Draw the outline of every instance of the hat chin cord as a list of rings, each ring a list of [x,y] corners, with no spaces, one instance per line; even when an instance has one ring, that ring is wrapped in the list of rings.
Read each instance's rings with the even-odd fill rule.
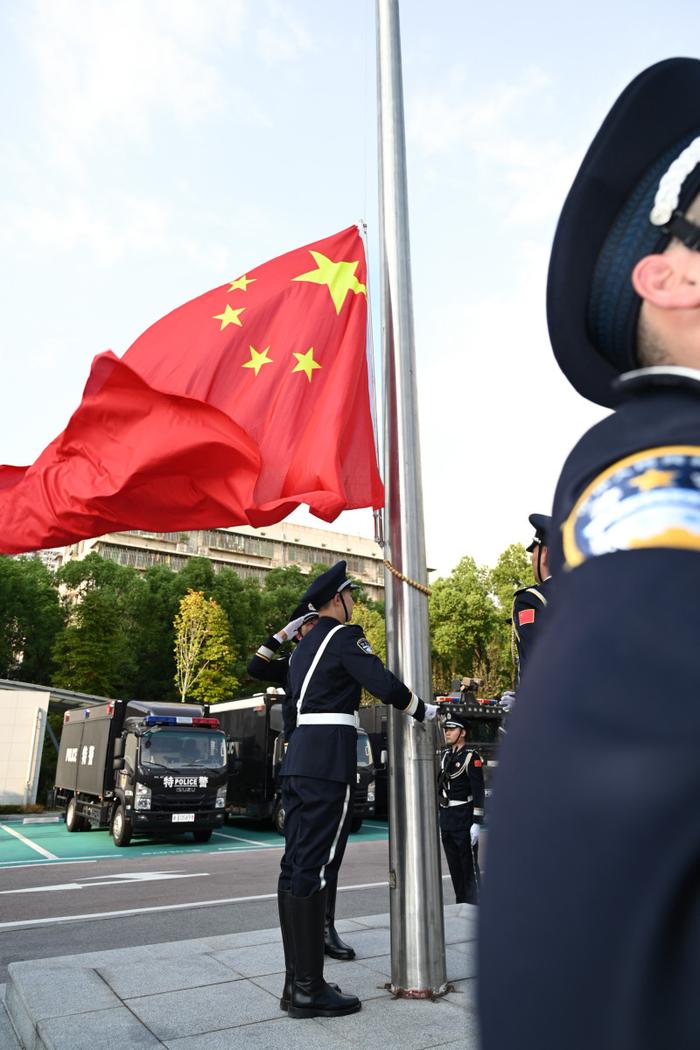
[[[345,617],[345,623],[348,623],[350,618],[344,598],[343,592],[341,591],[337,593],[339,597],[343,606]]]

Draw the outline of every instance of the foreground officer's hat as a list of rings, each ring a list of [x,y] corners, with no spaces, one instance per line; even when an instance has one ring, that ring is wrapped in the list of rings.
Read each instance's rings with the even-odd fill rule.
[[[547,301],[548,326],[555,355],[563,372],[580,393],[603,406],[613,407],[621,396],[612,384],[617,375],[638,367],[635,355],[636,328],[641,302],[631,284],[631,272],[640,258],[664,250],[672,236],[679,236],[689,247],[700,248],[700,231],[684,219],[683,213],[700,188],[700,60],[677,58],[658,63],[638,75],[622,93],[605,120],[587,152],[564,205],[554,239],[548,278]]]
[[[452,714],[444,721],[443,725],[445,729],[450,728],[456,728],[468,730],[468,726],[466,717],[456,714]]]
[[[347,578],[346,569],[346,561],[342,560],[337,563],[314,580],[302,597],[300,608],[307,612],[314,612],[327,603],[337,594],[348,588],[354,589],[355,585]]]
[[[549,530],[551,526],[551,516],[535,513],[528,516],[529,523],[535,530],[535,535],[526,550],[531,554],[538,545],[547,545],[547,539]]]

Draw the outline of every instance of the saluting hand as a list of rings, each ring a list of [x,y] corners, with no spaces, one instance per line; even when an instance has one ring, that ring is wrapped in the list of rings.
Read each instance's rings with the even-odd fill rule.
[[[301,627],[304,617],[303,615],[290,621],[287,625],[274,635],[275,638],[281,642],[291,639]]]

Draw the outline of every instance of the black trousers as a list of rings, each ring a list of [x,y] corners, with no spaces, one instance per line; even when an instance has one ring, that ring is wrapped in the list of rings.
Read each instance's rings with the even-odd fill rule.
[[[337,884],[338,872],[345,850],[351,822],[353,794],[352,785],[339,782],[299,776],[282,777],[282,794],[285,813],[285,852],[282,858],[279,888],[298,897],[309,897],[327,886],[332,888]]]
[[[472,848],[470,838],[470,828],[473,821],[471,805],[447,808],[441,808],[439,813],[441,838],[455,893],[457,903],[478,904],[480,877],[478,862],[478,845]]]

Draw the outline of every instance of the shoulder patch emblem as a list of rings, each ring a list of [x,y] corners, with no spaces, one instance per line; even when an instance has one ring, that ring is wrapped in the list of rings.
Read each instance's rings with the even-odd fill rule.
[[[365,654],[369,655],[373,655],[373,651],[370,644],[365,637],[360,637],[357,642],[357,645]]]
[[[563,543],[566,567],[572,569],[593,557],[618,551],[651,548],[700,550],[700,446],[665,446],[641,451],[618,461],[598,476],[583,492],[563,526]]]
[[[535,609],[524,609],[519,612],[518,619],[519,626],[527,624],[534,623],[535,619]]]

